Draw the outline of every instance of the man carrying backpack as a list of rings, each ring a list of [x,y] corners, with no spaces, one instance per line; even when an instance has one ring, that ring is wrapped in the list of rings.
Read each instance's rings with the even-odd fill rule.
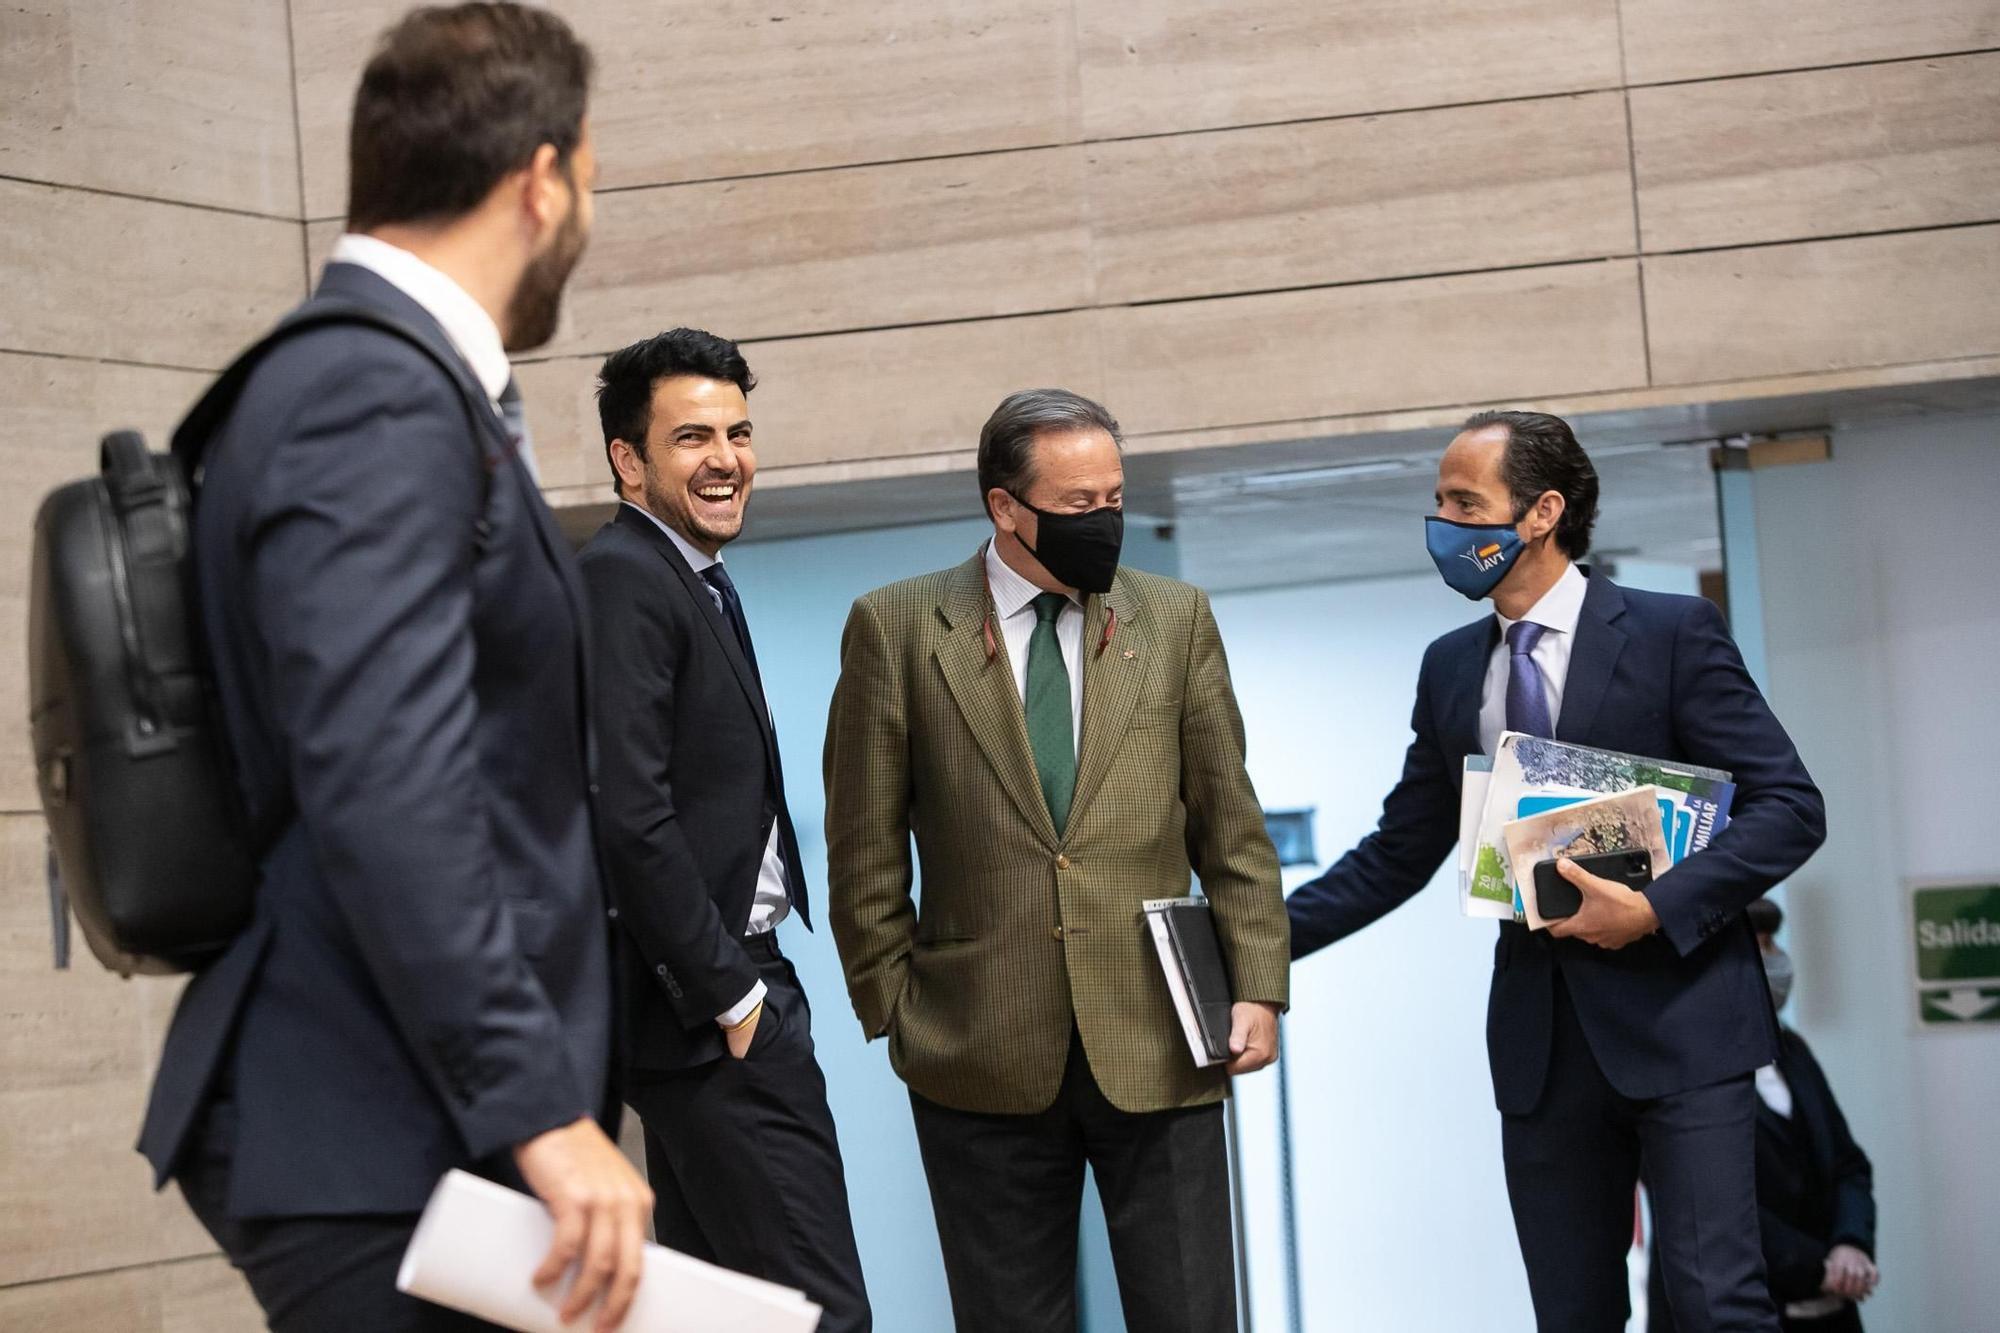
[[[561,20],[536,7],[474,4],[413,12],[380,40],[354,105],[348,226],[307,309],[359,308],[368,318],[317,324],[288,336],[261,358],[208,448],[195,518],[194,557],[202,630],[246,807],[279,830],[265,855],[252,924],[190,982],[168,1037],[140,1144],[163,1182],[171,1178],[249,1284],[278,1333],[458,1329],[474,1322],[398,1294],[394,1276],[418,1215],[443,1172],[462,1167],[535,1192],[555,1215],[555,1241],[536,1281],[577,1270],[565,1318],[605,1297],[595,1327],[615,1327],[636,1290],[650,1192],[605,1133],[613,1014],[605,909],[592,825],[582,592],[571,555],[537,491],[507,353],[541,345],[554,332],[561,289],[589,230],[594,160],[584,113],[592,58]]]

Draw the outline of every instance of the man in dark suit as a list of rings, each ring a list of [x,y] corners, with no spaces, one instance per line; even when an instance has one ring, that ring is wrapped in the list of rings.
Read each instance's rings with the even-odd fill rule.
[[[1824,1073],[1801,1035],[1781,1024],[1776,1062],[1757,1071],[1756,1177],[1763,1247],[1770,1286],[1785,1333],[1862,1333],[1858,1305],[1872,1295],[1880,1279],[1874,1262],[1876,1218],[1871,1162],[1853,1136]],[[1794,982],[1791,957],[1774,939],[1784,917],[1778,903],[1762,897],[1745,909],[1761,952],[1775,1007],[1782,1013]],[[1681,1326],[1675,1319],[1656,1256],[1650,1283],[1648,1333],[1677,1333]]]
[[[1489,1004],[1488,1043],[1510,1196],[1538,1323],[1546,1333],[1605,1333],[1625,1327],[1633,1189],[1645,1159],[1667,1288],[1687,1330],[1777,1330],[1765,1283],[1753,1186],[1754,1070],[1774,1059],[1778,1032],[1744,906],[1803,863],[1824,838],[1823,805],[1792,744],[1745,669],[1718,610],[1705,600],[1628,590],[1573,563],[1588,551],[1598,492],[1596,474],[1565,421],[1535,412],[1475,414],[1441,460],[1428,546],[1448,584],[1470,598],[1492,598],[1497,613],[1439,638],[1424,654],[1403,777],[1387,798],[1377,831],[1289,899],[1294,959],[1348,936],[1410,898],[1432,877],[1456,841],[1463,759],[1493,750],[1502,729],[1734,772],[1732,821],[1707,849],[1660,875],[1643,893],[1563,864],[1561,873],[1582,892],[1583,909],[1544,932],[1501,923]]]
[[[564,1310],[574,1315],[605,1294],[597,1328],[617,1325],[637,1284],[649,1190],[606,1133],[613,1026],[610,960],[592,813],[583,594],[572,559],[533,482],[506,352],[536,346],[554,331],[559,292],[588,232],[593,161],[584,115],[591,56],[560,20],[537,8],[484,5],[416,12],[387,33],[367,68],[354,108],[349,223],[310,305],[360,305],[403,324],[415,341],[352,323],[300,332],[262,361],[212,444],[196,517],[195,556],[206,642],[247,807],[280,817],[250,927],[187,988],[168,1036],[140,1144],[163,1182],[173,1177],[281,1333],[458,1329],[474,1322],[397,1293],[394,1277],[420,1211],[443,1173],[461,1167],[534,1191],[553,1211],[557,1234],[536,1281],[579,1269]]]
[[[775,927],[790,914],[810,926],[810,909],[772,721],[740,597],[721,560],[721,548],[740,534],[757,464],[746,396],[756,383],[736,344],[695,329],[675,329],[612,354],[599,373],[599,411],[620,508],[581,555],[591,603],[606,857],[621,933],[627,1007],[627,1100],[640,1113],[656,1197],[655,1232],[663,1244],[802,1290],[823,1305],[825,1333],[857,1333],[871,1325],[836,1137],[810,1030],[810,1010],[794,969],[779,951]]]

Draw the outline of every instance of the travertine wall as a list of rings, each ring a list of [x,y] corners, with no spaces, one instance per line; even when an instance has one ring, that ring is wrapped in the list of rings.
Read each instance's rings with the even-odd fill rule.
[[[598,50],[599,226],[559,341],[522,369],[552,500],[575,504],[604,498],[588,383],[602,353],[664,326],[692,322],[751,342],[766,476],[814,479],[962,457],[996,397],[1028,382],[1059,382],[1105,396],[1143,450],[1307,436],[1503,398],[1608,408],[2000,373],[2000,0],[876,0],[558,3]],[[302,292],[343,211],[345,107],[370,38],[402,5],[365,0],[35,0],[0,13],[0,614],[22,626],[29,517],[44,489],[91,467],[99,430],[134,423],[161,439],[210,374]],[[238,1285],[173,1197],[153,1198],[129,1142],[174,985],[48,970],[47,913],[18,652],[0,685],[0,1326],[165,1330],[249,1327]]]

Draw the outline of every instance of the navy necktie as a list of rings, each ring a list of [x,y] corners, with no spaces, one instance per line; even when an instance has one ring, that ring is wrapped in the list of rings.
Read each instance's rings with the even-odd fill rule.
[[[700,572],[701,576],[715,593],[725,619],[731,626],[754,679],[761,685],[761,678],[737,588],[719,561]],[[784,863],[788,897],[804,922],[811,927],[796,865],[793,861],[796,839],[784,794],[782,763],[778,760],[774,737],[772,752],[776,785],[776,816],[782,825],[780,856]]]
[[[762,682],[738,592],[722,564],[718,562],[702,571],[702,577],[716,592],[724,616],[733,629],[739,646],[755,677]]]
[[[1509,627],[1506,635],[1510,656],[1505,698],[1505,729],[1537,737],[1554,739],[1544,676],[1532,656],[1533,649],[1545,631],[1545,626],[1521,620]]]

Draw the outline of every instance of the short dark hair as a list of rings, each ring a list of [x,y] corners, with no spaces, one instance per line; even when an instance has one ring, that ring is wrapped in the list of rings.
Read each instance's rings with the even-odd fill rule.
[[[1460,431],[1470,432],[1500,425],[1509,434],[1501,461],[1500,474],[1510,493],[1517,522],[1543,493],[1554,490],[1564,498],[1566,508],[1554,531],[1555,543],[1574,561],[1588,554],[1598,513],[1599,483],[1595,469],[1566,421],[1553,415],[1526,411],[1482,411],[1467,418]]]
[[[1116,419],[1100,403],[1068,390],[1045,388],[1017,391],[1004,398],[981,429],[977,464],[982,510],[991,513],[987,497],[996,488],[1017,496],[1032,481],[1033,443],[1040,432],[1102,429],[1122,448],[1122,431]]]
[[[678,327],[630,345],[609,355],[600,368],[596,388],[599,416],[615,492],[621,484],[610,450],[612,441],[623,438],[643,462],[650,423],[653,386],[662,379],[686,375],[733,383],[747,396],[757,383],[737,343],[702,330]]]
[[[507,174],[527,166],[543,143],[553,146],[565,171],[581,138],[593,65],[592,55],[561,18],[545,9],[507,2],[416,8],[381,36],[356,91],[349,140],[348,228],[359,232],[390,224],[449,220],[473,210]]]

